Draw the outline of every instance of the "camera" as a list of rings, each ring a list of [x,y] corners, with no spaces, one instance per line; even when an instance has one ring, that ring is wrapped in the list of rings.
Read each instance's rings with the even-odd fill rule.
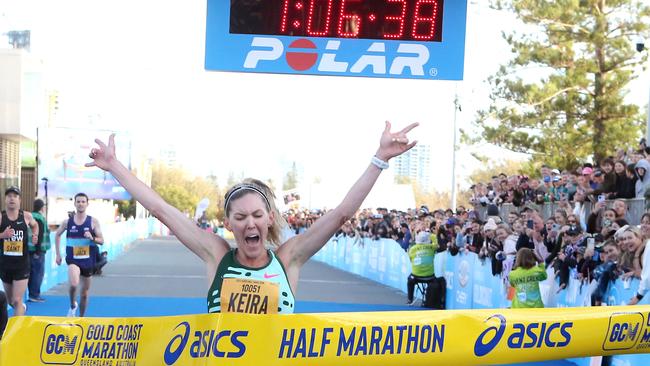
[[[640,42],[636,43],[636,48],[637,52],[642,52],[645,48],[645,44],[643,43]]]
[[[499,251],[495,254],[495,258],[499,261],[502,261],[506,259],[506,255],[502,252],[504,251]]]

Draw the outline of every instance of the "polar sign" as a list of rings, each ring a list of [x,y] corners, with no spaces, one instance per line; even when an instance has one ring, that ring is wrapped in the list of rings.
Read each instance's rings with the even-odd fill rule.
[[[352,76],[447,80],[462,80],[463,75],[467,0],[208,0],[205,66],[206,70],[249,72]]]

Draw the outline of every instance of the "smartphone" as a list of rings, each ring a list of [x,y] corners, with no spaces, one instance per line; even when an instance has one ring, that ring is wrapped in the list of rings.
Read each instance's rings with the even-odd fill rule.
[[[595,238],[590,237],[590,238],[587,239],[587,249],[589,249],[593,252],[595,249]]]
[[[606,199],[605,195],[602,194],[598,196],[598,202],[604,202]]]
[[[527,220],[527,228],[532,229],[533,229],[534,224],[533,221],[534,220]]]
[[[553,224],[552,227],[552,231],[556,231],[556,232],[560,230],[561,226],[558,224]]]

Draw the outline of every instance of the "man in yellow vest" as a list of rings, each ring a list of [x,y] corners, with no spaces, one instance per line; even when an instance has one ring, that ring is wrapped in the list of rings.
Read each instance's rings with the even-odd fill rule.
[[[414,294],[415,285],[419,282],[429,282],[433,279],[434,273],[434,257],[438,246],[431,243],[431,234],[427,231],[421,231],[416,235],[415,244],[408,249],[408,253],[412,267],[412,272],[407,281],[407,305],[414,305],[415,301]]]

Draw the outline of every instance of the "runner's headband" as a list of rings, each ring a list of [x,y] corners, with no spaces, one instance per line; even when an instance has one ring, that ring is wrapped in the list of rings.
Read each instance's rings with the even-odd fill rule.
[[[262,197],[266,203],[268,209],[271,210],[270,202],[269,201],[265,193],[259,188],[253,185],[247,184],[244,184],[237,186],[231,190],[229,194],[226,197],[226,201],[224,207],[225,210],[227,211],[231,199],[236,192],[244,190],[249,190],[257,192],[258,194],[262,196]]]

